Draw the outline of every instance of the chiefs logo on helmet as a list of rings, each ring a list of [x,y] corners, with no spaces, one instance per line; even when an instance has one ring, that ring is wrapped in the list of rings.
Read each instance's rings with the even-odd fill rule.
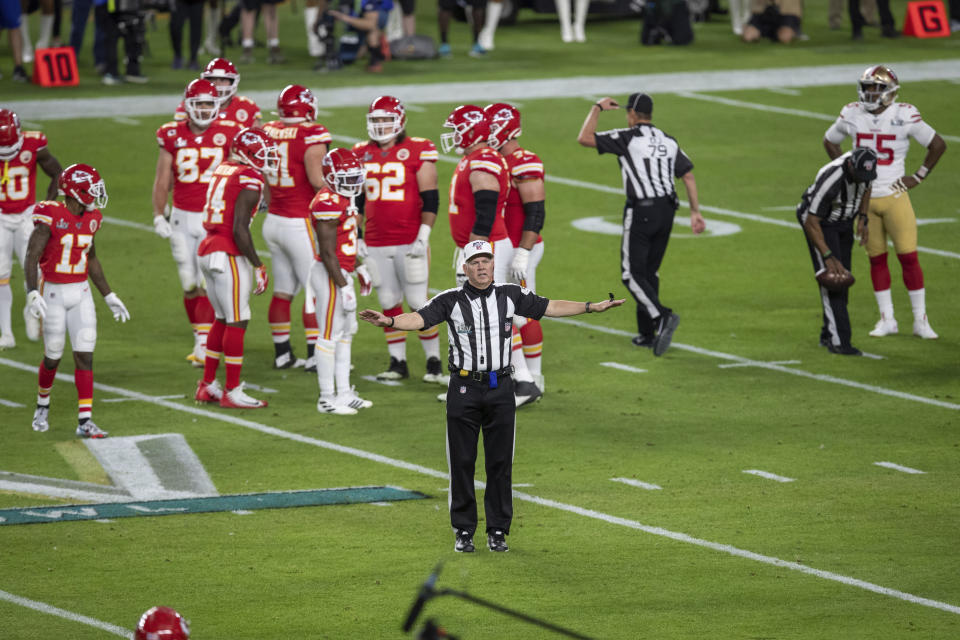
[[[473,105],[461,105],[451,112],[444,124],[445,128],[454,129],[441,135],[441,145],[444,151],[448,153],[455,150],[459,154],[463,154],[466,149],[479,142],[486,143],[490,135],[490,123],[483,111],[480,107]]]
[[[279,150],[271,138],[260,128],[252,127],[243,129],[237,133],[232,142],[231,147],[233,152],[241,162],[262,172],[275,173],[279,170],[280,162]]]
[[[278,98],[277,106],[280,117],[284,119],[297,118],[303,118],[310,121],[314,121],[318,114],[318,101],[315,95],[307,88],[301,85],[288,85],[281,92]]]
[[[513,106],[506,103],[494,103],[484,107],[484,112],[490,122],[491,133],[489,140],[489,144],[498,150],[508,141],[521,135],[520,112]]]
[[[141,616],[134,634],[134,640],[189,640],[190,632],[189,622],[185,619],[175,610],[169,607],[161,606],[154,606]]]
[[[62,171],[58,179],[58,194],[73,198],[78,202],[88,211],[98,208],[105,208],[108,198],[104,182],[96,169],[89,165],[83,164],[72,164]]]

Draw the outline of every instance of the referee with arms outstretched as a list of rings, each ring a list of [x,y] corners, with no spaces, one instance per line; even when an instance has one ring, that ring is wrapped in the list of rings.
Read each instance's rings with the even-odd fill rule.
[[[609,153],[618,156],[626,195],[623,218],[623,231],[621,247],[621,277],[637,304],[638,335],[632,339],[635,345],[652,349],[655,356],[661,356],[668,348],[680,318],[660,301],[658,271],[666,251],[678,203],[673,179],[679,178],[683,181],[689,201],[691,230],[697,235],[705,229],[705,222],[699,210],[697,188],[693,173],[693,164],[674,139],[652,124],[653,100],[646,93],[633,93],[628,100],[626,114],[628,127],[596,133],[600,112],[619,109],[618,103],[609,97],[602,98],[591,107],[578,136],[578,142],[583,146],[597,149],[600,154]]]
[[[425,329],[446,321],[448,328],[449,350],[448,366],[451,376],[447,394],[447,451],[450,480],[450,518],[456,534],[455,551],[474,552],[473,538],[478,522],[474,483],[478,437],[483,432],[487,484],[484,497],[488,549],[502,553],[509,550],[504,537],[509,534],[512,517],[512,471],[516,409],[511,364],[513,315],[537,319],[545,316],[562,317],[603,311],[623,304],[625,300],[608,299],[598,303],[548,300],[514,283],[493,283],[494,250],[489,242],[475,239],[464,247],[466,284],[439,294],[418,310],[390,318],[374,310],[363,310],[358,316],[374,325],[408,331]]]

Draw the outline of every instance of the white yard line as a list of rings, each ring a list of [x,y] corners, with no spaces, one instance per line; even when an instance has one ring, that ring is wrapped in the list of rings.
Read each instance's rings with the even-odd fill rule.
[[[811,575],[869,591],[904,601],[960,615],[960,606],[921,597],[836,573],[816,569],[800,564],[761,554],[720,543],[713,542],[589,509],[528,494],[516,490],[512,493],[516,499],[613,524],[630,528],[677,541],[715,550],[727,554]],[[157,399],[138,392],[96,382],[95,388],[107,392],[134,398],[176,411],[224,422],[269,435],[353,456],[370,461],[436,478],[448,480],[447,473],[416,464],[363,450],[287,431],[231,415]],[[35,374],[35,366],[0,357],[0,365]],[[72,381],[72,377],[59,372],[57,378],[66,382]],[[484,483],[476,480],[476,486],[483,489]]]
[[[752,475],[782,483],[794,482],[795,479],[760,470],[750,469],[748,470],[743,470],[743,473]]]
[[[23,404],[8,400],[0,398],[0,406],[4,406],[12,408],[22,408],[26,406]]]
[[[643,489],[650,490],[663,490],[659,485],[644,482],[627,478],[618,477],[616,478],[611,478],[610,481],[616,482]]]
[[[120,403],[134,401],[134,399],[130,398],[107,398],[100,401],[107,403]],[[171,394],[173,395],[156,396],[157,399],[161,399],[165,400],[172,399],[184,399],[187,397],[183,394]]]
[[[753,363],[747,362],[742,363],[733,363],[721,364],[717,367],[723,369],[730,368],[735,368],[742,367],[753,366]],[[773,361],[766,363],[769,364],[781,365],[796,364],[801,364],[801,361],[797,360],[785,360],[783,361]]]
[[[614,362],[601,362],[600,365],[603,366],[616,369],[634,373],[643,373],[647,372],[647,370],[620,363]]]
[[[83,624],[100,629],[117,636],[130,639],[134,635],[131,631],[109,623],[63,609],[41,602],[29,599],[4,591],[0,590],[0,600],[2,600],[40,612]]]
[[[900,465],[892,462],[881,461],[873,463],[877,466],[883,467],[910,474],[926,474],[926,472],[916,469]]]

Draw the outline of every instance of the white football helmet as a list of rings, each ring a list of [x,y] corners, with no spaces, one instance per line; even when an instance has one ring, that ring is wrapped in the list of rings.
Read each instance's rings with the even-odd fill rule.
[[[883,65],[876,65],[865,69],[858,82],[859,103],[868,111],[873,112],[888,106],[893,102],[899,92],[899,85],[897,77],[893,70]]]

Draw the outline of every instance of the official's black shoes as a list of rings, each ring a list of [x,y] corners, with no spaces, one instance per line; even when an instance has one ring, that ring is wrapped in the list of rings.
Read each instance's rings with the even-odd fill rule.
[[[863,355],[861,351],[851,345],[843,345],[835,346],[832,344],[828,344],[827,347],[830,353],[840,355],[859,356]]]
[[[655,356],[660,356],[667,351],[671,343],[673,334],[678,326],[680,319],[677,314],[671,312],[661,318],[658,334],[653,341],[653,352]]]
[[[475,549],[472,537],[472,534],[464,530],[458,530],[456,533],[455,552],[473,553]]]
[[[653,348],[654,344],[654,337],[650,336],[637,335],[631,340],[633,345],[638,347],[647,348]]]
[[[501,530],[489,530],[487,536],[488,547],[490,551],[497,552],[507,552],[509,548],[505,540],[505,533]]]
[[[404,360],[399,360],[391,356],[389,366],[387,371],[377,374],[376,378],[379,380],[394,380],[405,379],[409,377],[407,362]]]

